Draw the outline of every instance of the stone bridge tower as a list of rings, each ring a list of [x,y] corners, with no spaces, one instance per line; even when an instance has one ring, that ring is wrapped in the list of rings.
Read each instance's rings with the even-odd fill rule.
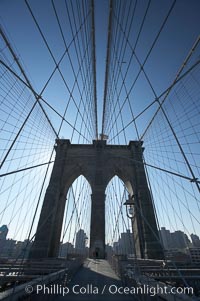
[[[58,256],[61,232],[67,192],[75,179],[82,175],[87,179],[91,186],[92,191],[90,244],[90,257],[98,249],[99,258],[105,258],[105,190],[110,180],[116,175],[125,183],[130,195],[135,195],[134,205],[135,217],[132,222],[136,253],[139,258],[152,258],[159,259],[163,258],[163,254],[159,238],[153,205],[146,178],[142,157],[143,150],[142,146],[142,142],[134,141],[130,141],[129,145],[107,145],[105,140],[94,140],[92,145],[71,144],[69,140],[57,140],[56,151],[56,157],[49,185],[46,192],[41,212],[35,239],[30,254],[30,258],[45,258]]]

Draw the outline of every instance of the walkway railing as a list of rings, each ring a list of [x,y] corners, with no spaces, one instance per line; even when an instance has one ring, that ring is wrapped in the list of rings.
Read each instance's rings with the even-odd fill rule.
[[[173,262],[169,261],[164,262],[164,266],[162,260],[131,259],[126,256],[118,255],[114,255],[109,258],[109,262],[116,273],[122,280],[125,286],[132,287],[139,287],[140,291],[144,292],[151,289],[152,291],[155,290],[157,296],[165,300],[192,300],[191,299],[197,300],[199,296],[200,278],[200,267],[196,266],[186,267],[187,266],[174,267]]]
[[[12,295],[12,301],[20,297],[26,296],[31,293],[27,291],[26,287],[31,287],[31,291],[35,291],[35,287],[39,284],[48,284],[58,282],[62,280],[64,284],[69,281],[81,266],[83,264],[85,257],[72,257],[66,260],[62,259],[48,259],[33,261],[27,261],[22,265],[18,262],[13,263],[11,260],[5,263],[0,265],[0,300],[8,300]]]

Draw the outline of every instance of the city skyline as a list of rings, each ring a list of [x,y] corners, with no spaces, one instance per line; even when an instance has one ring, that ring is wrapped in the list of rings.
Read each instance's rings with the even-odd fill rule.
[[[191,233],[189,239],[186,233],[179,230],[172,232],[164,228],[166,227],[162,227],[159,229],[159,233],[162,239],[163,246],[165,250],[176,249],[182,249],[194,247],[200,249],[200,239],[198,235]],[[79,229],[76,233],[76,237],[73,244],[69,241],[64,242],[60,241],[60,256],[63,257],[67,254],[74,253],[74,252],[79,254],[84,253],[85,250],[88,249],[87,236],[83,229]],[[133,239],[132,234],[128,228],[127,231],[120,234],[118,241],[114,241],[111,245],[107,244],[107,247],[111,247],[115,254],[124,254],[128,255],[133,254],[134,247],[134,243]],[[8,246],[3,254],[9,254],[8,249],[11,253],[12,249],[18,245],[19,249],[17,251],[19,255],[23,250],[27,243],[27,241],[19,241],[13,240],[7,237],[9,230],[5,224],[0,227],[0,241],[4,242],[8,240]],[[28,244],[28,251],[25,251],[28,257],[28,252],[30,248],[31,240]],[[0,245],[1,249],[3,247]]]

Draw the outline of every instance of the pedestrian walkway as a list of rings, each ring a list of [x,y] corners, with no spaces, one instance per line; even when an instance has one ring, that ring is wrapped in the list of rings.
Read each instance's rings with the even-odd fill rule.
[[[106,260],[94,259],[89,259],[76,275],[73,279],[69,286],[70,293],[67,297],[67,300],[72,301],[78,300],[83,301],[89,300],[92,301],[104,300],[105,301],[117,300],[124,301],[132,301],[135,299],[133,295],[119,294],[118,289],[123,288],[122,282],[112,269],[109,264]],[[55,300],[60,301],[64,299],[61,296]]]
[[[119,278],[112,269],[109,264],[106,260],[94,259],[88,259],[85,263],[83,267],[79,270],[70,282],[66,284],[66,287],[59,284],[55,284],[47,285],[51,289],[51,293],[47,293],[47,288],[45,293],[41,291],[37,294],[33,295],[29,300],[40,301],[66,301],[113,301],[111,300],[120,301],[128,301],[139,300],[132,294],[121,293],[124,287]],[[65,289],[65,294],[64,295],[62,289]]]

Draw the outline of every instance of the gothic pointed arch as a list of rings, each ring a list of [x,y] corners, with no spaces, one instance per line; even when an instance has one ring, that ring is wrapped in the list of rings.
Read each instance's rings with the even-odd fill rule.
[[[63,215],[65,204],[65,197],[68,190],[72,183],[78,176],[83,175],[87,179],[91,186],[92,192],[91,196],[92,204],[91,212],[90,239],[90,255],[91,257],[98,248],[98,258],[104,258],[105,254],[105,190],[112,177],[116,175],[122,179],[130,193],[136,195],[136,217],[133,226],[133,232],[136,238],[137,236],[136,247],[137,256],[144,258],[162,258],[163,254],[160,242],[156,239],[158,232],[152,201],[148,186],[143,163],[143,150],[141,141],[132,141],[127,145],[107,145],[105,140],[96,140],[91,144],[82,145],[80,144],[71,144],[69,140],[62,140],[57,140],[56,153],[56,157],[49,185],[46,192],[40,217],[34,245],[31,251],[31,256],[36,258],[47,257],[54,257],[58,256],[58,248],[63,219]],[[41,232],[41,224],[45,224]],[[48,229],[55,229],[50,231]]]

